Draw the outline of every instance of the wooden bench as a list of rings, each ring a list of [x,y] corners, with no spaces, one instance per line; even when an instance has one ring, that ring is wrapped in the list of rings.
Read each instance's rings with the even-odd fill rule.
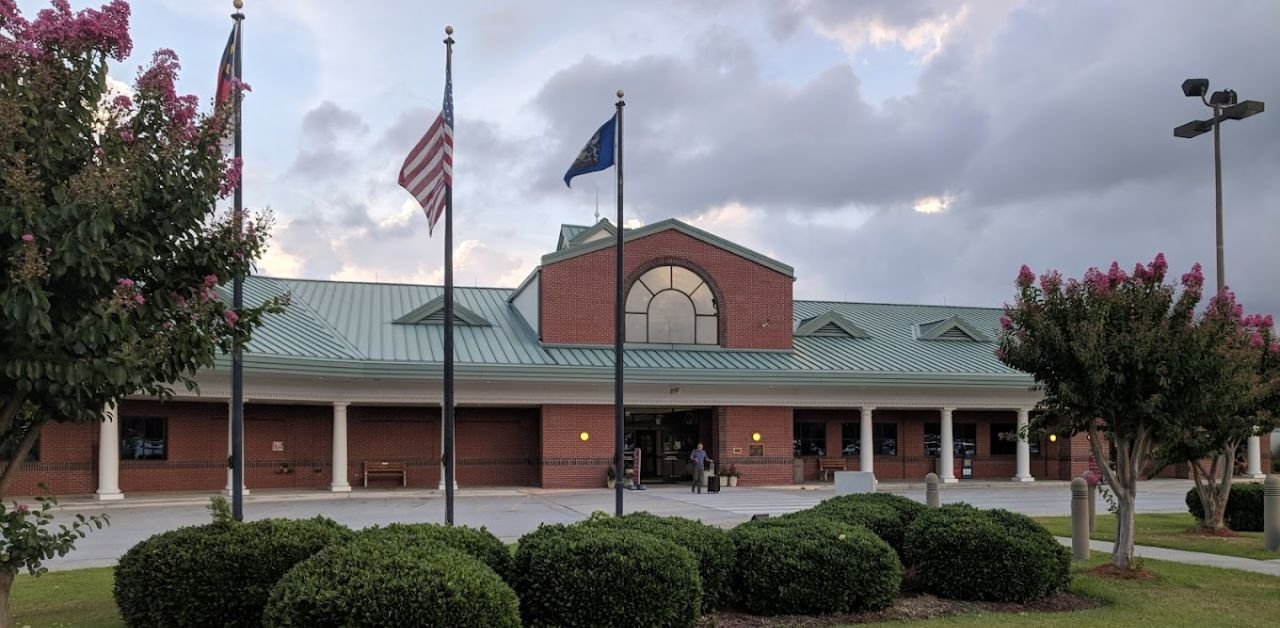
[[[827,481],[830,471],[843,471],[847,470],[846,460],[842,457],[823,457],[819,459],[819,470],[822,481]]]
[[[370,478],[395,477],[399,478],[403,486],[407,486],[407,466],[405,462],[371,461],[365,461],[363,464],[363,484],[367,489]]]

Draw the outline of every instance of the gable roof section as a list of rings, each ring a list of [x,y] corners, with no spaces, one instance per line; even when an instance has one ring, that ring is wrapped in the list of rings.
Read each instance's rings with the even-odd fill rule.
[[[571,247],[603,239],[607,236],[616,236],[616,228],[606,219],[602,219],[594,225],[579,233],[571,239],[568,246]]]
[[[624,243],[643,238],[664,231],[673,230],[716,247],[727,251],[779,273],[794,278],[794,269],[788,265],[735,243],[729,241],[675,219],[668,219],[635,229],[624,229]],[[613,245],[613,239],[606,238],[559,249],[542,257],[542,264],[552,263],[608,248]]]
[[[959,315],[952,315],[946,319],[918,325],[918,339],[923,340],[947,340],[989,342],[992,340]]]
[[[394,320],[393,324],[444,324],[444,299],[441,295]],[[455,324],[459,324],[471,326],[492,326],[490,322],[455,301],[453,305],[453,315]]]
[[[842,337],[851,338],[870,338],[869,334],[838,312],[831,309],[822,314],[802,321],[794,332],[795,336]]]
[[[578,235],[591,227],[582,225],[561,224],[560,233],[556,249],[558,251],[571,246],[571,241]]]

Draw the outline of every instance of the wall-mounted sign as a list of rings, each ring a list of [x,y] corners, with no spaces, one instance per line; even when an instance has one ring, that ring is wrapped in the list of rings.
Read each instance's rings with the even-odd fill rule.
[[[754,457],[764,457],[764,449],[763,445],[756,445],[754,444],[749,446],[749,456]]]
[[[744,450],[740,447],[734,447],[731,452],[735,455],[741,455],[743,451]]]
[[[272,452],[280,452],[284,451],[284,443],[281,441],[272,441]]]

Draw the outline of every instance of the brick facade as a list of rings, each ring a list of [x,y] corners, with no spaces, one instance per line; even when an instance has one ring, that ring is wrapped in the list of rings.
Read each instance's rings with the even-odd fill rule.
[[[615,451],[615,407],[608,405],[544,405],[541,414],[540,444],[541,452],[541,485],[545,488],[593,488],[605,486],[606,470],[612,464]],[[583,432],[588,434],[588,441],[580,439]]]
[[[713,456],[718,470],[723,470],[733,464],[741,474],[740,485],[775,485],[791,483],[793,474],[792,413],[791,408],[764,407],[726,406],[717,408],[713,418],[715,429],[715,452]],[[756,443],[751,437],[758,432],[762,438]],[[753,447],[759,447],[758,455],[754,455]]]
[[[792,278],[727,251],[673,230],[656,233],[624,244],[624,271],[628,286],[645,270],[662,263],[683,265],[697,272],[716,288],[721,346],[732,348],[792,349]],[[540,334],[544,342],[560,344],[612,344],[614,317],[614,251],[611,247],[542,266],[540,294],[541,301]]]

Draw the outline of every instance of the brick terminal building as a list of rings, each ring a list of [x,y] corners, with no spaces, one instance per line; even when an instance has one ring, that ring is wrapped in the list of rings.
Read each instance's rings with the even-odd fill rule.
[[[881,480],[915,479],[939,468],[945,480],[961,476],[1022,481],[1075,478],[1090,465],[1087,436],[1020,443],[1013,435],[1039,399],[1028,376],[1004,367],[993,355],[999,309],[792,300],[793,268],[674,219],[626,231],[626,446],[641,451],[641,477],[648,483],[684,477],[688,449],[703,441],[719,468],[734,464],[746,485],[783,484],[817,478],[820,459],[842,457],[848,470],[872,469]],[[290,292],[293,305],[258,331],[245,356],[245,487],[345,491],[362,485],[365,464],[403,464],[407,486],[434,488],[441,482],[441,397],[442,287],[257,278],[245,282],[247,300]],[[564,225],[555,249],[518,288],[458,288],[455,294],[458,486],[602,487],[613,453],[613,226],[603,221],[591,227]],[[41,481],[57,494],[91,494],[110,500],[133,492],[217,490],[228,487],[229,373],[223,366],[200,375],[200,394],[180,391],[167,403],[143,398],[123,400],[101,425],[47,424],[30,462],[20,469],[12,493],[33,493]],[[400,480],[382,478],[370,486],[399,486]]]

